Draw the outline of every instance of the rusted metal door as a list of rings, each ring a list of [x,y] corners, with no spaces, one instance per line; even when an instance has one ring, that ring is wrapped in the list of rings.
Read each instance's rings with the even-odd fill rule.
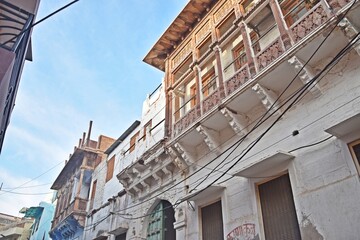
[[[222,212],[221,201],[219,201],[204,207],[202,208],[201,209],[202,231],[202,239],[205,240],[218,240],[223,239],[224,234],[223,233],[223,225]]]
[[[266,240],[301,240],[301,236],[297,219],[290,182],[289,176],[290,175],[286,174],[282,176],[265,183],[258,186],[259,191],[262,214],[265,236]]]

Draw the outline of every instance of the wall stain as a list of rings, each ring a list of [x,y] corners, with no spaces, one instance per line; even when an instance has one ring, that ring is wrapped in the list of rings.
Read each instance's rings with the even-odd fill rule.
[[[311,240],[324,240],[324,238],[319,232],[314,224],[310,221],[309,216],[311,215],[305,215],[305,213],[302,213],[301,230],[302,239]]]

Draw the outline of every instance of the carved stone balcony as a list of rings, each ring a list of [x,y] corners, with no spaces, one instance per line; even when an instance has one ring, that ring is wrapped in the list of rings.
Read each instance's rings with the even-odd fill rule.
[[[323,60],[332,58],[331,52],[334,53],[342,48],[358,30],[356,24],[359,20],[359,10],[355,7],[349,12],[347,17],[338,26],[341,31],[335,30],[323,45],[321,50],[303,67],[305,62],[309,58],[339,17],[350,5],[350,0],[320,0],[302,16],[289,27],[284,27],[291,39],[290,46],[285,47],[284,40],[280,30],[280,24],[269,27],[265,34],[270,33],[267,38],[257,40],[261,46],[261,51],[249,50],[246,54],[251,54],[255,71],[250,74],[249,64],[245,64],[232,75],[223,80],[224,94],[219,94],[219,88],[206,97],[203,101],[188,112],[179,120],[172,125],[172,141],[187,146],[199,146],[199,144],[210,146],[209,149],[222,143],[215,141],[212,145],[208,142],[209,137],[204,135],[204,131],[197,131],[205,128],[220,133],[227,129],[231,129],[235,134],[242,135],[247,132],[248,113],[252,111],[264,112],[275,106],[276,111],[281,112],[280,102],[290,95],[282,95],[280,101],[275,101],[292,78],[298,73],[298,79],[291,87],[293,91],[306,84],[316,75],[315,69],[319,69]],[[247,23],[255,20],[257,12],[265,9],[267,2],[261,0],[255,2],[239,20]],[[321,86],[315,85],[311,89],[312,97],[317,97],[322,94]],[[357,44],[354,49],[360,52]],[[225,62],[230,60],[220,59]],[[275,112],[272,108],[270,113]],[[222,135],[219,139],[224,140]]]

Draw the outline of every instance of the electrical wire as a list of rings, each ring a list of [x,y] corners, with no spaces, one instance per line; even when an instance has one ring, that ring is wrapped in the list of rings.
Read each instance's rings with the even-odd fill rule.
[[[259,137],[249,148],[245,153],[235,164],[245,156],[246,153],[250,151],[257,142],[261,140],[261,139],[277,122],[281,117],[279,117],[272,125],[272,126],[260,136]],[[301,91],[301,94],[298,95],[290,106],[288,106],[287,110],[289,110],[293,104],[293,103],[299,99],[299,97],[303,96],[304,92],[305,91]],[[306,89],[311,85],[309,84],[304,86],[304,90],[308,90]],[[284,111],[281,115],[281,116],[285,114],[286,111]],[[124,208],[126,209],[122,209],[121,211],[123,210],[130,209],[128,208]],[[232,167],[226,171],[227,173]],[[350,10],[351,6],[350,8],[347,10]],[[135,207],[134,205],[131,207]],[[197,194],[200,193],[199,191]],[[234,165],[234,164],[232,165],[233,167]],[[225,174],[224,172],[223,176]],[[142,201],[141,205],[143,203]],[[232,178],[231,176],[230,178]],[[181,182],[183,182],[182,180]],[[203,190],[205,190],[204,188]]]
[[[293,149],[287,152],[291,153],[298,150],[305,148],[311,147],[322,143],[332,138],[334,136],[330,136],[326,138],[317,142],[310,144],[306,145]]]
[[[36,187],[44,186],[52,184],[53,183],[47,183],[43,184],[35,185],[30,186],[18,187],[18,189],[35,188]],[[0,190],[5,190],[3,189],[10,191],[8,190],[12,190],[15,188],[11,188],[7,187],[9,188],[2,187]]]
[[[41,193],[26,193],[16,192],[4,190],[0,190],[0,192],[5,192],[2,194],[8,193],[20,195],[42,195],[53,194],[53,192]]]
[[[267,114],[271,112],[280,99],[290,87],[300,74],[302,71],[308,64],[315,55],[321,48],[326,41],[330,36],[337,26],[339,22],[343,19],[354,5],[356,1],[354,0],[352,4],[347,10],[342,17],[338,19],[332,28],[327,34],[323,40],[320,43],[315,50],[310,56],[293,78],[275,100],[267,110],[258,121],[253,128],[253,129],[257,127],[266,116]],[[222,163],[226,161],[226,160],[240,145],[245,139],[252,131],[251,131],[245,135],[234,149],[227,155],[228,156],[214,168],[216,170]],[[213,172],[213,171],[208,174],[209,177]],[[331,19],[327,20],[330,22]],[[202,182],[198,184],[200,185]],[[280,109],[280,107],[277,108]]]
[[[327,66],[308,83],[304,86],[303,91],[297,96],[293,102],[294,103],[296,102],[307,93],[306,90],[320,77],[322,73],[326,72],[326,73],[331,70],[331,68],[335,66],[334,63],[336,64],[349,50],[356,42],[351,41],[341,50]],[[262,139],[261,135],[250,147],[226,172],[226,173],[235,165],[245,156],[247,152],[249,152],[256,143]],[[270,130],[293,105],[294,104],[290,104],[287,108],[277,119],[262,135],[263,136]],[[307,145],[292,150],[290,151],[295,151],[299,149],[316,145],[328,140],[333,136],[331,136],[327,138],[315,143]],[[194,196],[198,195],[200,193],[223,177],[225,175],[225,171],[224,173],[205,188],[200,190],[193,195]],[[146,214],[141,216],[128,218],[129,217],[123,217],[126,219],[130,220],[142,218],[147,216],[150,214]],[[174,205],[173,205],[169,207],[175,207],[179,205],[180,203],[186,201],[184,200],[175,203]],[[219,183],[223,183],[229,180],[234,177],[231,177],[227,179]],[[358,37],[360,33],[358,34],[353,39],[353,40],[357,38]],[[336,110],[339,108],[335,109]],[[327,115],[330,113],[326,114]],[[261,177],[262,178],[265,176]]]
[[[0,194],[0,196],[4,195],[4,194],[12,192],[12,190],[14,190],[18,189],[31,182],[37,179],[54,169],[58,166],[64,162],[62,161],[61,161],[49,169],[37,176],[22,184],[16,187],[15,187],[8,191]]]
[[[232,169],[236,164],[240,162],[247,153],[265,136],[281,118],[294,104],[304,93],[311,85],[320,75],[323,71],[318,74],[310,81],[306,84],[307,87],[296,97],[292,104],[289,105],[280,115],[257,139],[232,165],[225,171],[226,173]],[[224,173],[219,177],[217,178],[209,184],[204,188],[195,193],[196,196],[211,186],[225,175],[225,173]],[[323,69],[327,69],[331,65],[333,61],[326,65],[327,66]],[[353,38],[355,39],[359,36],[360,32]],[[348,44],[345,48],[346,49],[350,44]],[[342,51],[341,51],[342,54],[344,50],[344,47]],[[336,55],[339,56],[339,55],[340,54]]]

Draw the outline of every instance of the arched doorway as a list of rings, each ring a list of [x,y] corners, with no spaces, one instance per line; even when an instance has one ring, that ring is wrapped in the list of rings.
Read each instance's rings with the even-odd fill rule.
[[[176,240],[176,235],[173,223],[174,223],[175,219],[174,214],[174,210],[171,204],[167,201],[161,200],[151,213],[149,217],[147,232],[146,239],[149,240]]]

